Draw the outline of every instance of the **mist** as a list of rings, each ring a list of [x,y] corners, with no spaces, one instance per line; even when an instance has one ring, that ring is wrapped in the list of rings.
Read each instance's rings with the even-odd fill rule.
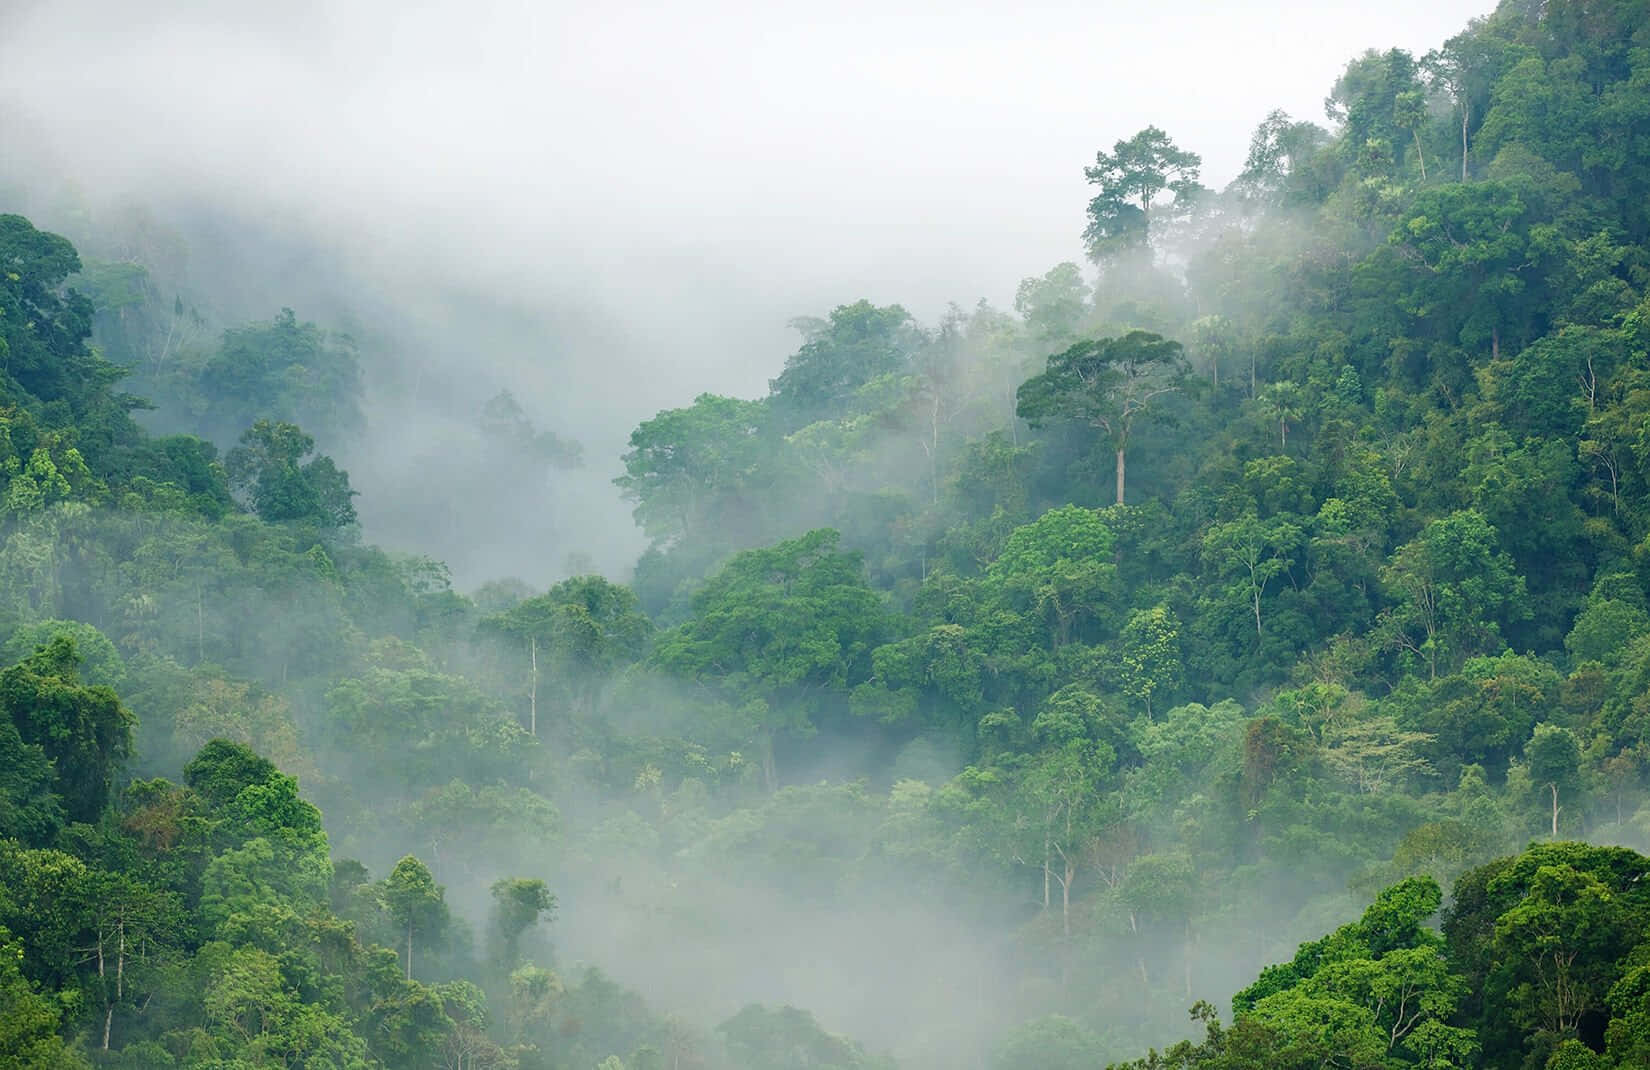
[[[331,850],[383,876],[406,854],[427,858],[465,924],[483,933],[499,877],[543,876],[559,901],[539,946],[566,978],[592,965],[704,1034],[751,1003],[794,1005],[908,1069],[988,1065],[1002,1038],[1024,1023],[1084,1013],[1108,1058],[1193,1035],[1170,1001],[1223,1000],[1302,942],[1355,916],[1380,878],[1410,875],[1389,859],[1426,804],[1469,827],[1479,795],[1527,788],[1523,743],[1403,765],[1414,799],[1346,803],[1378,848],[1288,847],[1309,861],[1233,862],[1229,886],[1197,891],[1227,936],[1205,941],[1126,883],[1138,848],[1088,844],[1060,878],[1050,843],[986,813],[1000,789],[1070,732],[1121,769],[1114,794],[1153,816],[1170,865],[1186,864],[1218,790],[1255,805],[1231,827],[1264,840],[1246,748],[1275,720],[1323,750],[1342,745],[1311,702],[1355,718],[1379,685],[1385,726],[1456,699],[1418,669],[1419,642],[1374,634],[1397,613],[1384,563],[1347,580],[1351,642],[1274,604],[1312,586],[1293,558],[1277,571],[1264,635],[1258,566],[1218,609],[1226,501],[1189,493],[1178,544],[1150,541],[1183,487],[1260,482],[1273,445],[1283,472],[1304,405],[1256,389],[1253,369],[1373,411],[1379,361],[1342,336],[1299,344],[1327,363],[1299,373],[1274,322],[1243,337],[1250,382],[1234,386],[1216,332],[1270,299],[1240,291],[1230,310],[1158,299],[1225,235],[1178,235],[1168,265],[1126,260],[1100,297],[1081,231],[1094,153],[1151,124],[1201,156],[1203,183],[1224,190],[1243,168],[1252,130],[1274,108],[1322,124],[1325,92],[1366,48],[1426,51],[1483,13],[1482,3],[1278,4],[800,4],[268,3],[11,0],[0,12],[0,208],[70,237],[88,260],[144,264],[164,302],[199,310],[200,353],[228,329],[290,310],[360,354],[363,425],[317,436],[353,481],[361,538],[292,536],[290,591],[210,578],[264,559],[203,521],[154,521],[146,537],[234,549],[188,551],[149,602],[123,598],[118,563],[71,560],[16,588],[14,618],[85,619],[113,635],[134,664],[252,681],[231,706],[280,710],[256,731],[213,720],[158,686],[139,692],[138,774],[175,777],[210,725],[289,760],[327,816]],[[713,505],[708,526],[644,530],[615,482],[633,429],[706,393],[759,400],[831,312],[861,301],[904,308],[901,360],[956,346],[956,381],[1015,378],[957,403],[942,475],[940,400],[924,437],[882,410],[846,411],[750,434],[777,457],[812,426],[858,434],[817,480],[791,452]],[[1158,404],[1177,438],[1132,444],[1128,514],[1094,557],[1122,577],[1095,581],[1079,611],[999,576],[1004,546],[1067,502],[1094,516],[1111,504],[1110,451],[1092,452],[1092,427],[1021,421],[1013,390],[1084,332],[1136,324],[1177,326],[1195,385]],[[691,631],[738,555],[824,527],[843,530],[841,559],[904,625],[865,629],[834,675],[775,669],[771,696],[737,690],[762,674]],[[919,640],[938,645],[1010,606],[1041,645],[1045,602],[1058,606],[1046,663],[1029,670],[991,648],[966,699],[944,691],[951,663],[890,683]],[[1460,681],[1514,650],[1555,677],[1585,588],[1487,628],[1498,642],[1444,667]],[[678,660],[647,660],[636,648],[591,668],[566,652],[565,609],[642,620]],[[993,342],[990,307],[1013,310],[1017,286],[1066,262],[1086,264],[1069,337],[1024,313]],[[580,456],[505,470],[482,417],[507,392],[526,427]],[[1181,673],[1180,644],[1220,648],[1173,682],[1140,684],[1136,638],[1159,610],[1178,628],[1155,653]],[[29,531],[37,544],[140,545],[111,509]],[[1305,215],[1268,233],[1282,262],[1332,232]],[[1403,464],[1369,464],[1372,514],[1397,515]],[[834,542],[746,577],[754,594],[833,556]],[[1282,477],[1245,506],[1258,524],[1308,499]],[[163,407],[137,416],[149,434],[198,433],[201,416]],[[602,607],[560,582],[596,574],[637,591]],[[1645,820],[1587,814],[1585,829],[1640,845]],[[396,592],[361,610],[334,560]],[[1371,542],[1381,562],[1428,522],[1405,515]],[[432,957],[453,978],[474,964],[475,935]],[[1203,764],[1149,766],[1181,729]],[[1452,134],[1437,92],[1421,114]],[[1116,446],[1117,512],[1124,516],[1123,445]],[[1481,843],[1438,864],[1454,875]],[[1430,728],[1389,745],[1435,745]],[[1116,1001],[1079,1007],[1089,986]],[[402,728],[413,707],[434,727]]]
[[[1475,5],[1406,3],[1341,10],[1303,3],[1257,11],[1217,3],[1154,13],[1129,5],[840,5],[827,12],[788,5],[327,4],[173,3],[156,10],[122,4],[12,0],[0,34],[0,180],[25,194],[48,223],[73,195],[95,204],[135,200],[189,240],[187,287],[225,326],[291,306],[307,318],[380,336],[388,373],[429,366],[426,395],[392,399],[385,374],[367,384],[380,408],[367,443],[338,448],[374,490],[360,504],[369,538],[447,559],[466,583],[515,573],[541,583],[558,577],[566,552],[583,553],[617,576],[641,547],[607,485],[630,427],[703,391],[759,396],[797,340],[787,321],[862,298],[903,305],[930,322],[951,302],[1007,304],[1019,279],[1082,255],[1073,215],[1087,199],[1081,169],[1100,145],[1152,121],[1202,153],[1215,186],[1237,173],[1252,125],[1276,106],[1310,119],[1346,57],[1371,46],[1421,46],[1461,27]],[[544,424],[585,444],[590,479],[565,501],[553,551],[514,545],[489,560],[397,500],[420,492],[417,471],[395,461],[410,442],[451,434],[487,396],[479,386],[510,389]]]

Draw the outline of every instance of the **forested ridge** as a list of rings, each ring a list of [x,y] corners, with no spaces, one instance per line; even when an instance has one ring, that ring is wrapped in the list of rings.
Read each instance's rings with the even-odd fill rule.
[[[351,335],[282,307],[265,322],[216,324],[175,283],[176,240],[140,208],[68,219],[74,242],[17,214],[0,218],[0,1067],[783,1068],[1627,1068],[1650,1064],[1650,881],[1650,660],[1650,3],[1511,0],[1432,52],[1372,51],[1351,61],[1326,98],[1327,126],[1273,112],[1255,131],[1244,172],[1222,190],[1205,188],[1196,151],[1153,126],[1098,150],[1074,218],[1090,257],[1024,280],[1009,311],[981,302],[928,323],[868,299],[794,322],[802,340],[755,400],[706,393],[638,424],[615,482],[651,543],[627,581],[576,573],[544,589],[505,577],[461,593],[440,562],[365,542],[355,504],[374,495],[334,462],[372,418],[375,367]],[[483,408],[452,469],[471,471],[478,526],[597,460],[540,423],[532,399],[501,393]],[[575,547],[545,546],[547,575],[579,572]]]

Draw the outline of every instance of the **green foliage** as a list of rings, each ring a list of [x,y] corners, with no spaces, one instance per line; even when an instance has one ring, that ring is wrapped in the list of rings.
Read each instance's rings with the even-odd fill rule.
[[[4,929],[0,927],[0,1006],[5,1006],[5,1013],[0,1015],[0,1067],[4,1070],[67,1070],[88,1065],[73,1052],[67,1049],[58,1033],[62,1009],[46,996],[41,995],[21,972],[23,950]]]
[[[542,880],[522,878],[502,878],[492,884],[490,891],[493,899],[493,926],[499,943],[498,960],[505,968],[512,969],[517,965],[520,943],[525,933],[539,922],[552,916],[555,908],[555,899]]]
[[[624,455],[625,474],[615,481],[635,504],[634,519],[653,539],[668,541],[699,535],[715,524],[746,525],[756,516],[768,487],[764,464],[771,456],[772,444],[766,414],[761,404],[703,393],[687,408],[668,410],[641,424],[630,436],[629,449]]]
[[[1475,654],[1496,654],[1505,627],[1528,613],[1523,582],[1509,557],[1497,547],[1497,534],[1480,513],[1460,511],[1431,522],[1417,538],[1399,549],[1382,578],[1397,602],[1390,616],[1392,641],[1424,662],[1431,679]]]
[[[1022,1024],[1012,1031],[993,1054],[991,1066],[1006,1070],[1033,1065],[1058,1070],[1083,1070],[1098,1065],[1102,1050],[1100,1039],[1079,1023],[1061,1015],[1052,1015]]]
[[[64,402],[75,415],[85,417],[103,400],[102,392],[120,377],[120,370],[99,357],[86,343],[91,333],[92,304],[86,297],[61,285],[81,267],[77,252],[66,238],[37,230],[29,221],[18,215],[0,215],[0,355],[4,369],[0,376],[0,405]]]
[[[880,308],[867,301],[836,307],[825,321],[801,320],[793,322],[803,333],[804,345],[786,361],[785,370],[770,383],[772,402],[789,427],[799,427],[823,418],[838,418],[845,414],[850,401],[860,389],[880,376],[903,371],[913,342],[910,314],[897,305]]]
[[[1183,369],[1182,344],[1146,331],[1134,330],[1120,337],[1083,341],[1049,358],[1047,370],[1021,384],[1018,391],[1018,415],[1036,427],[1061,419],[1081,422],[1102,432],[1116,459],[1116,504],[1124,504],[1125,457],[1136,422],[1156,416],[1160,407],[1152,404],[1178,388],[1178,375]]]
[[[326,455],[313,456],[315,441],[293,424],[260,419],[241,436],[240,445],[227,456],[225,464],[231,487],[243,493],[255,513],[266,522],[308,524],[323,528],[344,527],[354,523],[356,518],[348,476]]]
[[[0,709],[10,721],[24,747],[35,746],[52,763],[56,791],[62,798],[64,812],[70,820],[92,822],[100,816],[109,799],[117,765],[129,755],[134,720],[110,687],[81,685],[78,654],[72,637],[58,634],[50,643],[10,668],[0,671]]]
[[[740,1011],[714,1038],[664,1018],[596,971],[566,972],[536,929],[554,906],[545,865],[593,957],[696,933],[692,954],[623,959],[662,991],[738,968],[813,962],[750,932],[782,907],[798,940],[840,915],[899,950],[877,961],[889,987],[863,986],[914,1065],[1088,1066],[1176,1030],[1166,1011],[1223,987],[1313,926],[1333,930],[1240,991],[1229,1026],[1199,1003],[1198,1036],[1135,1064],[1144,1067],[1626,1067],[1648,1062],[1645,859],[1559,836],[1641,843],[1650,825],[1650,300],[1645,4],[1508,4],[1422,58],[1395,49],[1356,57],[1329,91],[1332,132],[1274,111],[1256,130],[1242,175],[1220,194],[1197,186],[1199,159],[1152,126],[1096,155],[1086,236],[1099,278],[1064,263],[1019,285],[1012,314],[981,304],[921,326],[901,306],[859,301],[798,324],[804,338],[758,401],[705,394],[634,429],[618,484],[652,544],[628,585],[585,574],[539,593],[519,580],[459,594],[441,564],[359,545],[348,477],[322,454],[358,426],[366,382],[350,341],[289,312],[211,340],[190,293],[170,293],[182,254],[139,217],[117,226],[76,215],[96,258],[12,215],[0,222],[0,662],[0,1064],[143,1066],[863,1066],[878,1062],[798,1009]],[[474,419],[489,480],[520,500],[579,455],[502,391]],[[146,435],[106,353],[159,395],[151,421],[242,443],[224,459],[200,438]],[[904,953],[925,943],[988,950],[980,977]],[[900,1015],[928,999],[965,1010],[972,1032]],[[1457,878],[1439,937],[1429,925],[1449,877]]]
[[[292,309],[283,308],[273,320],[225,330],[218,350],[194,371],[190,404],[207,435],[223,441],[260,421],[301,425],[311,429],[330,443],[362,426],[363,384],[354,342],[346,336],[320,330],[314,323],[300,323]]]
[[[847,1070],[877,1067],[881,1062],[865,1055],[857,1045],[845,1038],[823,1031],[808,1012],[789,1006],[773,1009],[752,1003],[717,1027],[735,1065],[753,1070],[792,1070],[803,1067],[840,1068]]]
[[[1098,262],[1143,247],[1152,239],[1151,222],[1157,196],[1166,190],[1174,194],[1173,210],[1183,211],[1203,191],[1198,182],[1202,160],[1198,154],[1180,149],[1163,130],[1151,125],[1129,139],[1116,142],[1112,153],[1097,152],[1094,166],[1085,168],[1087,182],[1100,188],[1088,207],[1089,224],[1083,235],[1092,258]]]
[[[653,663],[670,674],[721,688],[752,722],[770,787],[776,783],[771,746],[775,732],[804,733],[812,729],[812,714],[824,709],[832,691],[842,692],[869,677],[872,650],[889,635],[888,617],[879,596],[865,583],[860,555],[837,549],[839,537],[835,531],[820,530],[766,549],[747,551],[736,556],[693,597],[691,620],[659,638],[652,655]]]

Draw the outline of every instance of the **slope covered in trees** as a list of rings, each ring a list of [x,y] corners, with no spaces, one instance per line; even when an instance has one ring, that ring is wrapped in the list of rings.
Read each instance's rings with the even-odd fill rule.
[[[1093,270],[1064,263],[1021,284],[1012,309],[954,309],[933,326],[867,299],[797,323],[803,339],[755,400],[705,394],[637,425],[617,482],[652,544],[626,583],[590,575],[455,590],[440,563],[363,544],[355,504],[370,497],[331,458],[371,413],[372,385],[351,339],[284,310],[262,324],[214,325],[155,285],[164,265],[92,258],[17,215],[0,216],[0,984],[0,1066],[864,1067],[1094,1066],[1171,1043],[1136,1066],[1628,1067],[1645,1061],[1643,856],[1590,843],[1650,844],[1650,140],[1650,8],[1622,1],[1508,3],[1429,55],[1374,51],[1352,61],[1327,98],[1331,128],[1274,113],[1256,130],[1245,171],[1223,191],[1204,188],[1198,155],[1152,127],[1096,153],[1085,234]],[[503,394],[477,420],[489,471],[526,497],[579,455]]]

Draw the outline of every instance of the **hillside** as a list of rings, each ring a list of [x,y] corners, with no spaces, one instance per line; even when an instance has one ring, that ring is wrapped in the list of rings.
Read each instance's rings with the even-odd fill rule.
[[[1632,1067],[1646,1056],[1650,741],[1650,4],[1511,0],[1429,53],[1371,52],[1353,59],[1326,99],[1328,127],[1275,112],[1256,129],[1244,173],[1221,191],[1204,187],[1197,151],[1158,128],[1110,132],[1071,216],[1091,257],[1024,280],[1009,311],[981,302],[929,323],[867,299],[807,317],[761,398],[700,394],[634,428],[616,484],[649,546],[628,575],[601,576],[554,538],[554,500],[590,459],[527,399],[500,392],[460,431],[407,445],[450,499],[445,538],[540,543],[549,587],[506,576],[461,592],[441,562],[366,541],[357,513],[376,493],[335,459],[360,448],[394,357],[269,295],[269,320],[217,324],[178,285],[165,221],[116,213],[79,219],[75,243],[18,214],[0,221],[0,722],[0,1067],[464,1067],[776,1070],[795,1067]]]

